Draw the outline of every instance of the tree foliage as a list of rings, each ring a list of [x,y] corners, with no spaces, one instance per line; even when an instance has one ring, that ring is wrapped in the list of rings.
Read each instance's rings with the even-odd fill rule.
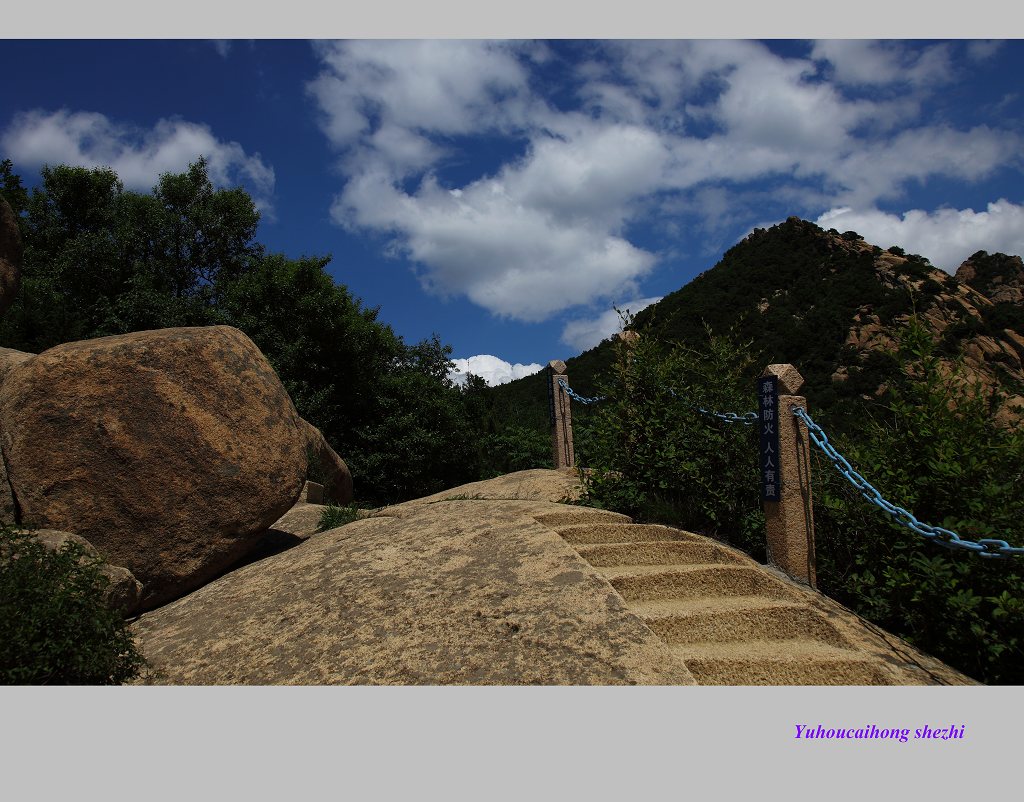
[[[664,344],[642,335],[635,345],[615,343],[616,359],[611,372],[598,382],[598,392],[608,399],[596,405],[579,431],[578,454],[585,459],[584,486],[588,501],[631,515],[639,520],[659,521],[725,539],[764,557],[763,537],[758,537],[762,518],[759,507],[756,441],[751,427],[727,423],[698,410],[745,411],[754,404],[754,385],[745,379],[748,355],[728,337],[713,336],[708,329],[704,349]]]

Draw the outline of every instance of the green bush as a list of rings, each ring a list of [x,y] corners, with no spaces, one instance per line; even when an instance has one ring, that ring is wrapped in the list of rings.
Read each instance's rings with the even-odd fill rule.
[[[323,532],[340,527],[359,519],[360,515],[358,509],[354,504],[344,506],[328,505],[323,509],[318,525],[317,532]]]
[[[861,614],[984,683],[1024,683],[1024,564],[1020,558],[986,559],[965,551],[950,551],[893,522],[889,516],[867,501],[822,457],[814,468],[815,518],[819,587]],[[867,409],[858,427],[846,437],[834,436],[834,445],[886,499],[912,512],[920,521],[954,531],[966,539],[996,538],[1024,546],[1024,435],[1019,428],[1002,428],[992,423],[992,414],[1001,396],[965,380],[961,374],[943,376],[934,340],[920,323],[912,320],[903,333],[899,356],[903,379],[895,384],[885,404]]]
[[[763,515],[760,510],[756,434],[752,427],[728,423],[701,413],[697,409],[746,412],[754,407],[754,385],[744,378],[747,361],[746,351],[727,338],[708,335],[707,347],[700,351],[681,346],[663,346],[650,337],[641,336],[634,348],[618,343],[614,368],[598,385],[598,392],[609,399],[597,405],[580,428],[580,454],[585,458],[584,489],[587,503],[623,512],[639,520],[667,523],[727,540],[764,559]]]
[[[20,685],[69,684],[101,685],[120,684],[139,675],[144,663],[121,616],[106,605],[103,595],[108,580],[100,573],[101,559],[87,555],[79,544],[67,541],[59,550],[51,551],[26,533],[3,528],[0,532],[0,683]]]

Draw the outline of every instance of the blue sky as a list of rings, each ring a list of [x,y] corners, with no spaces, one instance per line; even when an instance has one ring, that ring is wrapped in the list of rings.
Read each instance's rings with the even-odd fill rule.
[[[925,256],[951,272],[976,249],[1024,254],[1024,41],[721,40],[324,40],[0,40],[0,74],[10,77],[0,98],[0,152],[31,185],[45,162],[113,166],[128,188],[147,191],[161,172],[182,170],[200,154],[208,157],[216,184],[246,186],[264,211],[258,240],[289,256],[332,253],[331,272],[409,342],[437,333],[463,359],[476,371],[495,381],[590,347],[616,329],[612,304],[637,310],[706,270],[750,230],[795,215]]]

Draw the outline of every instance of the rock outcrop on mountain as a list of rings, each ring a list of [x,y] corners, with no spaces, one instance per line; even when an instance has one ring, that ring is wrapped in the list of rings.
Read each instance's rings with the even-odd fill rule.
[[[998,253],[991,255],[984,251],[978,251],[962,264],[955,274],[957,280],[979,291],[994,303],[1007,303],[1020,304],[1024,303],[1024,263],[1020,256],[1010,256]]]
[[[0,315],[10,306],[20,286],[21,272],[22,244],[16,216],[6,200],[0,197]]]
[[[88,540],[112,564],[127,567],[143,584],[142,609],[149,609],[202,585],[257,546],[264,532],[296,502],[306,476],[305,438],[297,412],[274,370],[253,343],[237,329],[219,326],[139,332],[60,345],[11,367],[0,389],[0,442],[20,525],[70,531]]]

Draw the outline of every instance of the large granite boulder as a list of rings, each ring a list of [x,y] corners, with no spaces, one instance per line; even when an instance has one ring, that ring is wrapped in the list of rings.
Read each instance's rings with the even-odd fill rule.
[[[353,499],[353,482],[351,472],[347,465],[326,441],[319,429],[300,418],[300,427],[305,443],[306,452],[309,462],[309,471],[323,487],[324,496],[327,502],[338,505],[347,505]]]
[[[14,300],[20,285],[22,249],[22,243],[16,215],[4,199],[0,197],[0,315],[4,312]]]
[[[315,534],[293,548],[231,572],[187,596],[141,616],[131,627],[137,643],[153,670],[153,682],[177,685],[270,684],[363,685],[694,685],[693,677],[664,644],[626,605],[599,573],[543,520],[621,520],[615,513],[530,500],[525,494],[521,499],[440,501],[398,505],[325,533]],[[449,493],[465,499],[464,487]],[[562,476],[553,476],[560,495]]]
[[[149,609],[202,585],[242,558],[299,496],[307,468],[299,416],[275,372],[254,344],[241,331],[225,326],[148,331],[59,345],[13,367],[0,389],[0,443],[22,525],[71,531],[87,539],[113,564],[126,566],[144,585],[142,609]]]

